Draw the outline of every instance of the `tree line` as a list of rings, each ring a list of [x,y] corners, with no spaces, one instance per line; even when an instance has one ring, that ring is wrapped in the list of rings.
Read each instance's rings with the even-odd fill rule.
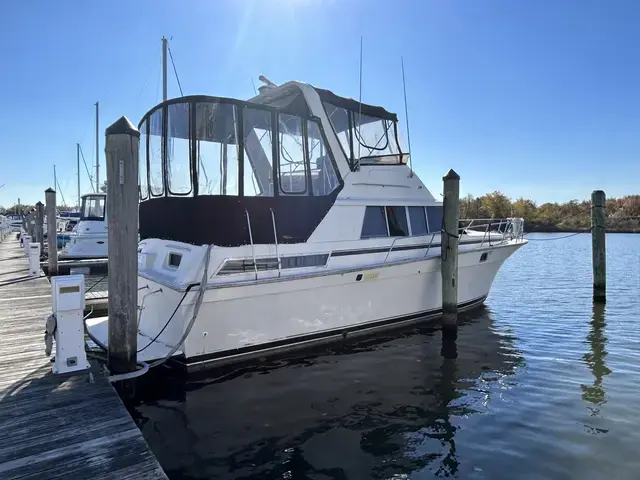
[[[525,230],[529,231],[552,232],[556,231],[565,232],[590,231],[590,200],[572,200],[565,203],[546,203],[538,204],[530,199],[519,198],[514,201],[499,191],[495,191],[479,197],[468,195],[461,199],[461,218],[495,218],[522,217],[525,221]],[[640,232],[640,195],[630,195],[619,198],[607,198],[605,210],[608,231],[617,232]]]
[[[499,191],[495,191],[479,197],[471,195],[461,198],[460,204],[461,212],[461,218],[500,219],[511,217],[522,217],[525,221],[525,230],[530,231],[550,232],[557,231],[563,232],[588,231],[590,227],[590,200],[574,200],[564,203],[546,203],[538,204],[530,199],[519,198],[514,201]],[[607,231],[619,232],[640,232],[640,195],[629,195],[619,198],[608,198],[606,204]],[[26,212],[32,209],[33,205],[15,205],[6,209],[0,206],[0,214]],[[100,188],[106,190],[106,183]],[[78,207],[66,207],[70,210]]]

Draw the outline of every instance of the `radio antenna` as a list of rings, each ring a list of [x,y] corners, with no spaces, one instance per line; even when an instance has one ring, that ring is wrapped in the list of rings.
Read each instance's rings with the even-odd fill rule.
[[[407,137],[409,153],[409,159],[410,177],[413,177],[413,172],[411,162],[411,150],[410,131],[407,100],[405,74],[403,58],[401,55],[401,64],[402,74],[403,88],[404,100],[405,114],[407,129]]]
[[[359,106],[358,127],[357,131],[358,135],[358,155],[357,166],[359,170],[361,148],[361,136],[360,132],[362,112],[362,90],[363,52],[363,38],[361,35],[360,48],[359,71]]]

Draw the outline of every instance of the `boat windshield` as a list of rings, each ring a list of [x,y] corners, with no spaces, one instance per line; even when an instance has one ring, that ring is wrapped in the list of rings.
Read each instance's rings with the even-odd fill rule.
[[[341,97],[327,90],[316,89],[319,95],[329,120],[345,154],[350,160],[352,169],[356,169],[358,164],[368,165],[389,164],[407,164],[409,155],[401,146],[398,134],[397,116],[380,107],[364,104],[349,98]]]
[[[389,164],[406,164],[409,156],[401,147],[397,132],[397,122],[390,119],[378,117],[350,110],[327,102],[323,102],[326,113],[346,155],[364,165]]]
[[[86,195],[82,200],[81,220],[93,220],[102,221],[105,217],[105,211],[106,197],[103,195]]]
[[[339,174],[325,140],[324,134],[316,118],[306,115],[296,115],[271,107],[211,97],[186,97],[161,104],[140,123],[140,200],[163,196],[199,196],[208,195],[258,197],[291,196],[320,196],[329,195],[340,186]]]

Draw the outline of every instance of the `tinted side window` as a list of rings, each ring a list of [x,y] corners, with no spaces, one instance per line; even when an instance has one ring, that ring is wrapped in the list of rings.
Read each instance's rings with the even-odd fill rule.
[[[404,205],[403,207],[396,206],[388,206],[386,209],[387,216],[390,236],[394,237],[401,236],[408,236],[409,232],[408,227],[406,214]]]
[[[424,207],[418,207],[414,206],[412,207],[408,207],[411,226],[412,235],[416,236],[428,234],[427,225]]]
[[[385,217],[384,207],[371,206],[367,206],[365,212],[361,236],[364,240],[366,238],[383,237],[388,236],[387,225]]]
[[[440,232],[442,228],[443,208],[442,206],[430,206],[426,207],[428,220],[429,232],[430,233]]]

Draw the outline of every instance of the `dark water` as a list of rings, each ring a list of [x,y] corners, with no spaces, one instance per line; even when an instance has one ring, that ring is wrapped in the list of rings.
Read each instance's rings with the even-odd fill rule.
[[[605,308],[591,305],[590,235],[579,235],[568,239],[530,242],[503,266],[484,309],[464,319],[456,345],[442,344],[440,331],[432,327],[406,331],[377,341],[322,350],[304,358],[280,360],[236,372],[214,372],[207,377],[191,377],[183,384],[169,381],[169,370],[162,372],[167,390],[155,393],[134,408],[134,416],[151,447],[171,479],[221,478],[334,479],[379,479],[451,477],[477,479],[638,479],[640,474],[640,235],[608,235],[608,302]],[[531,235],[532,239],[549,239],[553,234]]]

